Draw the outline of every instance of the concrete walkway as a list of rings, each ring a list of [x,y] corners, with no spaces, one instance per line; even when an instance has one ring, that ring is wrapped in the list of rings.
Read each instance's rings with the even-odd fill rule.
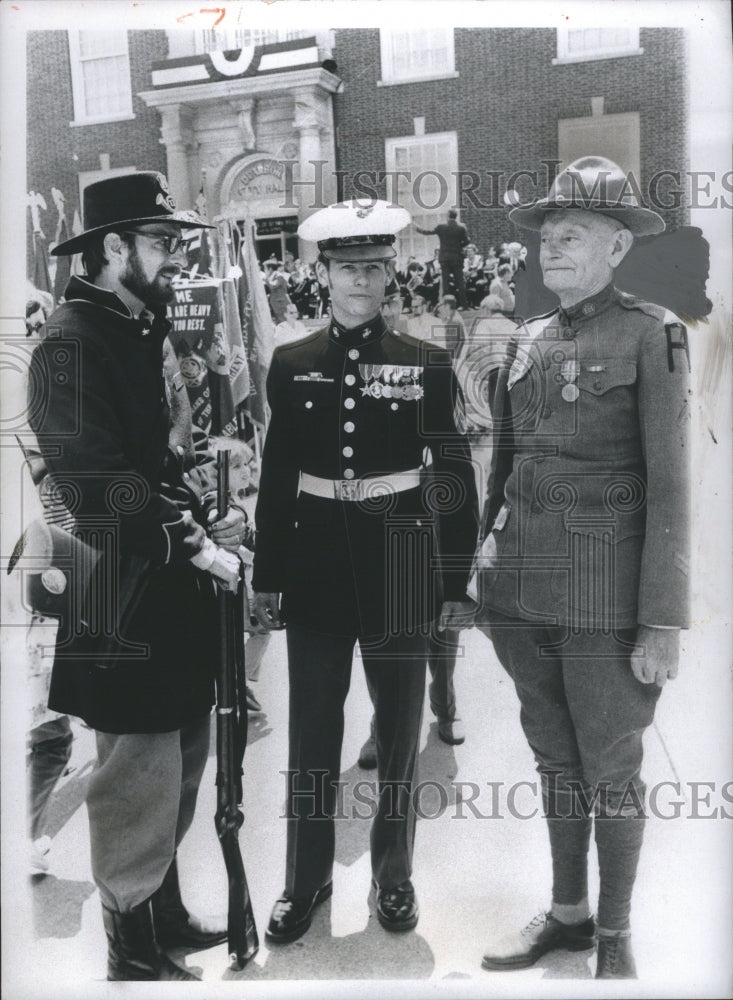
[[[310,932],[297,943],[270,949],[263,942],[270,907],[284,885],[284,806],[287,751],[287,676],[283,633],[269,637],[255,686],[265,712],[252,720],[246,767],[246,820],[241,840],[262,946],[255,960],[241,972],[229,971],[226,945],[184,957],[204,983],[185,988],[187,996],[275,996],[362,997],[727,996],[730,985],[730,820],[721,819],[722,782],[731,779],[729,759],[720,752],[721,691],[727,691],[725,676],[699,683],[700,655],[688,653],[679,679],[663,694],[655,726],[648,732],[645,777],[651,789],[657,786],[656,815],[650,821],[635,897],[632,926],[641,982],[609,988],[593,980],[595,957],[556,952],[528,971],[490,974],[479,968],[484,944],[507,928],[522,925],[550,901],[550,864],[544,825],[540,815],[532,759],[519,728],[517,698],[486,637],[475,630],[463,633],[464,654],[456,673],[459,710],[468,732],[465,744],[454,749],[441,743],[426,705],[420,760],[421,793],[414,880],[422,909],[415,932],[393,936],[377,925],[370,883],[367,819],[339,821],[333,899],[318,909]],[[91,732],[77,726],[72,773],[55,792],[52,820],[54,839],[52,873],[32,883],[33,927],[26,943],[33,991],[6,994],[44,998],[117,995],[105,984],[105,945],[97,893],[91,880],[84,794],[94,752]],[[188,907],[199,914],[216,914],[225,906],[225,873],[215,833],[215,752],[213,741],[194,825],[180,852],[181,878]],[[342,759],[345,812],[349,812],[356,781],[373,781],[373,772],[360,771],[355,761],[367,733],[371,710],[358,658],[346,707],[346,731]],[[180,987],[134,986],[127,996],[183,996]],[[718,650],[725,637],[708,632],[705,640]],[[733,814],[730,787],[727,814]]]

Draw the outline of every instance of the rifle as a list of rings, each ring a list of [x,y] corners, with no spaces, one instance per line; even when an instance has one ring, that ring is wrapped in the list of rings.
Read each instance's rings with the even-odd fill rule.
[[[238,832],[244,818],[240,806],[243,800],[242,767],[247,738],[246,682],[244,656],[244,604],[241,589],[236,593],[220,589],[218,595],[220,642],[220,660],[216,683],[217,697],[216,725],[217,735],[217,806],[215,822],[228,877],[228,945],[231,962],[240,970],[257,954],[259,942],[248,886],[238,839]],[[229,451],[218,451],[217,456],[217,505],[219,519],[226,516],[229,499]]]

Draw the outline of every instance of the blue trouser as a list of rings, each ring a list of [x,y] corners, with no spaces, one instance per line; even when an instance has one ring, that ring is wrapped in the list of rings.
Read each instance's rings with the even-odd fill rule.
[[[332,878],[335,844],[335,816],[344,723],[343,708],[349,688],[355,638],[327,635],[289,624],[287,631],[290,689],[287,855],[286,892],[296,897],[309,896]],[[376,645],[359,642],[367,682],[374,702],[379,785],[370,836],[373,878],[383,887],[392,887],[411,877],[416,814],[412,794],[415,779],[424,692],[427,635],[395,635]],[[363,806],[362,817],[370,814],[369,806]]]
[[[535,626],[491,611],[490,635],[499,660],[513,679],[521,706],[521,722],[541,774],[553,859],[553,900],[559,903],[577,903],[587,895],[587,850],[593,811],[601,877],[598,923],[608,929],[622,929],[627,926],[632,891],[643,835],[645,786],[640,777],[644,731],[652,722],[660,688],[653,684],[643,684],[634,677],[629,659],[636,629],[623,629],[612,635],[582,631],[573,634],[568,627]]]

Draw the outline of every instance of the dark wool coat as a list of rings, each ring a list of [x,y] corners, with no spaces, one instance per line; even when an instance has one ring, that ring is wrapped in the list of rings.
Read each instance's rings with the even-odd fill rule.
[[[170,414],[163,371],[163,345],[169,326],[163,315],[138,320],[115,294],[74,276],[66,292],[67,301],[49,318],[42,343],[34,350],[30,370],[29,418],[53,483],[76,518],[77,534],[102,554],[87,585],[81,568],[76,565],[78,585],[72,581],[71,612],[59,627],[49,701],[51,709],[81,717],[93,728],[114,733],[170,731],[206,713],[212,705],[216,636],[215,596],[210,576],[198,573],[188,560],[203,546],[210,477],[195,489],[186,470],[191,443],[187,429],[171,432]]]

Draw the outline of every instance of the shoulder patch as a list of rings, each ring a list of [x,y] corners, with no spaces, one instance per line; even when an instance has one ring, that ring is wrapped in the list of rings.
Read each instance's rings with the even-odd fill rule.
[[[686,326],[677,320],[676,322],[665,323],[665,330],[667,346],[667,358],[668,370],[671,374],[675,369],[675,351],[681,351],[684,355],[686,360],[687,370],[691,371],[689,346]]]

